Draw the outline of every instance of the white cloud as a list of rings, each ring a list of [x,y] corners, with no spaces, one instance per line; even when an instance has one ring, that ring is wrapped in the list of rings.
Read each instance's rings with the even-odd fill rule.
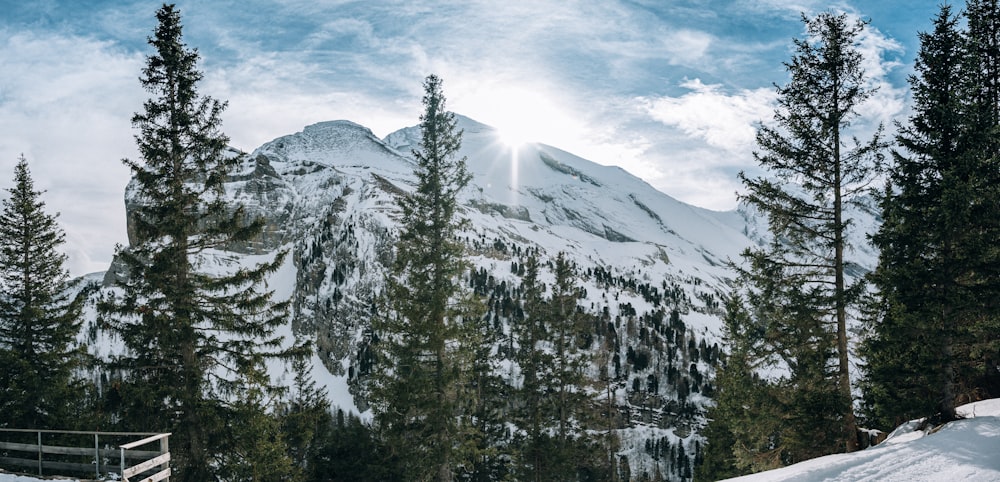
[[[753,149],[757,123],[771,117],[774,109],[776,95],[773,89],[741,89],[733,93],[724,92],[721,85],[706,85],[699,79],[685,81],[681,86],[691,91],[678,97],[668,96],[638,99],[652,118],[668,126],[675,127],[689,136],[701,139],[711,147],[718,148],[732,154],[746,154]]]
[[[0,186],[10,186],[14,167],[21,152],[27,159],[37,188],[48,192],[42,198],[50,212],[61,212],[60,223],[68,235],[64,251],[70,255],[69,268],[74,275],[106,269],[116,243],[125,242],[123,191],[129,173],[120,160],[135,153],[130,122],[131,115],[141,104],[143,93],[137,80],[142,60],[139,56],[118,51],[112,44],[82,37],[53,34],[15,33],[0,30],[0,65],[4,65],[0,88]]]
[[[706,54],[713,42],[713,37],[704,32],[686,29],[681,29],[665,36],[662,41],[662,46],[667,53],[668,62],[677,65],[695,65],[703,61]]]
[[[742,169],[755,170],[751,153],[756,149],[755,136],[758,122],[771,122],[777,99],[774,88],[734,89],[717,84],[706,84],[699,78],[680,83],[688,92],[675,96],[639,97],[636,102],[648,117],[667,129],[661,136],[651,137],[651,145],[643,154],[643,158],[659,160],[643,177],[656,187],[686,202],[715,209],[728,209],[734,207],[734,192],[740,187],[734,173]],[[858,117],[851,124],[850,133],[865,141],[880,123],[891,130],[893,121],[905,113],[907,88],[892,84],[890,75],[902,65],[895,57],[902,49],[901,45],[869,25],[859,39],[858,47],[863,56],[863,64],[870,87],[876,89],[873,95],[857,108]]]
[[[811,15],[820,10],[844,10],[850,8],[845,1],[815,0],[739,0],[738,4],[750,11],[778,11],[796,15],[803,13],[807,15]]]
[[[903,52],[903,47],[899,42],[884,35],[875,27],[868,24],[858,39],[857,47],[863,58],[861,66],[869,82],[869,88],[875,89],[874,94],[857,109],[859,115],[870,127],[882,122],[887,127],[891,127],[894,120],[901,118],[907,108],[906,101],[908,86],[896,86],[888,79],[892,71],[903,67],[902,63],[892,56]]]

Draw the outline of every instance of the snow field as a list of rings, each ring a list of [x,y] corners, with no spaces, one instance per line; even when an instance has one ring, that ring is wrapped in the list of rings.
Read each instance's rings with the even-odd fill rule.
[[[912,421],[900,426],[883,443],[855,453],[831,455],[810,460],[783,468],[728,480],[735,482],[775,482],[786,481],[809,482],[909,482],[1000,481],[1000,399],[990,399],[962,406],[958,410],[960,414],[969,418],[952,422],[928,433],[915,430],[920,421]]]

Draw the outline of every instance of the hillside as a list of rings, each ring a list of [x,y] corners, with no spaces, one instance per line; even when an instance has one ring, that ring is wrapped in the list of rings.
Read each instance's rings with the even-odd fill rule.
[[[462,151],[474,178],[459,200],[469,227],[462,235],[472,266],[464,281],[487,300],[498,341],[494,347],[498,373],[516,385],[517,370],[511,361],[511,324],[514,320],[525,252],[535,248],[542,254],[542,282],[553,280],[545,264],[562,251],[576,264],[580,277],[580,307],[594,317],[591,372],[594,403],[606,404],[610,395],[615,410],[607,421],[622,441],[618,455],[634,475],[660,473],[672,478],[685,478],[701,449],[705,409],[711,398],[713,367],[720,352],[720,295],[729,290],[729,260],[737,260],[742,249],[761,241],[766,228],[752,212],[714,212],[681,203],[617,167],[603,166],[545,144],[526,144],[514,149],[500,143],[496,130],[459,115],[459,127],[464,130]],[[307,125],[303,131],[273,139],[248,155],[226,184],[227,198],[266,220],[265,234],[250,244],[230,247],[238,257],[269,256],[281,248],[292,251],[286,266],[268,283],[293,300],[293,316],[287,333],[314,339],[318,348],[315,378],[327,387],[334,404],[368,418],[365,383],[373,361],[368,348],[373,304],[382,287],[398,224],[397,197],[413,189],[411,150],[419,136],[418,128],[404,128],[380,140],[364,127],[345,120]],[[91,323],[88,333],[98,356],[114,351],[114,343]],[[859,275],[874,266],[875,255],[860,242],[852,258]],[[858,212],[856,239],[863,239],[864,228],[876,225],[872,213]],[[130,187],[126,192],[126,210],[138,203]],[[121,274],[114,265],[105,277],[106,282]]]

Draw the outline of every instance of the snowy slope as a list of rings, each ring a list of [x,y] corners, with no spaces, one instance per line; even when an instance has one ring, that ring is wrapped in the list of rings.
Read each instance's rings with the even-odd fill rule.
[[[2,473],[0,473],[0,482],[28,482],[47,481],[58,480],[68,482],[79,482],[78,479],[65,479],[61,478],[57,479],[41,479],[28,476],[17,475]]]
[[[462,216],[470,222],[462,235],[474,273],[466,276],[496,308],[509,302],[522,277],[516,269],[527,249],[538,249],[542,258],[541,282],[550,283],[553,276],[544,265],[562,251],[576,264],[582,289],[581,308],[600,318],[597,334],[610,342],[613,352],[594,342],[593,379],[603,372],[608,385],[594,391],[614,400],[622,456],[627,457],[633,474],[679,474],[679,468],[650,453],[650,446],[680,448],[692,459],[704,441],[700,435],[720,338],[720,295],[730,290],[729,260],[738,260],[740,251],[763,240],[767,231],[760,217],[748,212],[715,212],[682,203],[619,168],[600,165],[551,146],[527,143],[514,149],[500,142],[496,129],[458,115],[459,126],[464,132],[461,152],[473,177],[460,199]],[[288,263],[268,284],[292,300],[293,314],[285,334],[315,339],[314,378],[327,388],[335,405],[368,418],[364,384],[373,362],[369,348],[374,302],[382,288],[400,220],[396,200],[414,188],[412,151],[420,140],[419,127],[404,128],[379,140],[369,129],[349,121],[330,121],[307,126],[300,132],[279,137],[255,149],[230,176],[225,189],[228,201],[265,220],[265,234],[254,242],[232,248],[244,257],[269,256],[279,249],[289,249]],[[875,258],[869,250],[859,249],[852,258],[862,272],[873,267]],[[501,335],[511,334],[510,315],[500,312],[491,314]],[[864,228],[876,225],[873,215],[862,212],[856,239],[864,239]],[[506,359],[500,361],[505,376],[516,377],[516,368]],[[125,207],[136,204],[128,192]],[[95,332],[90,339],[108,339]]]
[[[958,412],[967,419],[952,422],[929,434],[914,429],[920,422],[912,421],[899,427],[881,444],[856,453],[831,455],[810,460],[783,468],[728,480],[743,482],[776,482],[783,481],[814,482],[907,481],[1000,481],[1000,399],[992,399],[961,406]]]
[[[549,247],[544,245],[546,237],[538,236],[544,248],[559,250],[575,244],[597,260],[619,265],[626,259],[637,259],[659,247],[673,258],[701,260],[687,266],[706,265],[705,255],[718,263],[737,256],[750,241],[742,232],[742,220],[731,213],[721,213],[690,206],[672,198],[618,167],[603,166],[550,146],[535,143],[525,144],[514,149],[500,142],[497,130],[459,115],[459,127],[464,130],[462,152],[474,177],[463,201],[494,218],[493,224],[506,224],[500,218],[513,219],[520,218],[534,227],[543,227],[557,238]],[[418,128],[409,128],[387,136],[386,141],[401,152],[413,150]]]

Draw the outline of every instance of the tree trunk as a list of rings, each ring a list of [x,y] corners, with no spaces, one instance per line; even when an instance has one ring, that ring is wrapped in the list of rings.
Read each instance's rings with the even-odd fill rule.
[[[837,349],[839,362],[838,385],[840,394],[846,405],[844,409],[844,428],[845,448],[848,453],[858,450],[856,419],[853,408],[853,400],[849,370],[849,347],[846,326],[846,293],[844,271],[844,252],[845,242],[844,235],[845,227],[843,219],[842,178],[839,126],[834,137],[834,209],[835,255],[834,263],[835,271],[835,306],[837,322]]]

